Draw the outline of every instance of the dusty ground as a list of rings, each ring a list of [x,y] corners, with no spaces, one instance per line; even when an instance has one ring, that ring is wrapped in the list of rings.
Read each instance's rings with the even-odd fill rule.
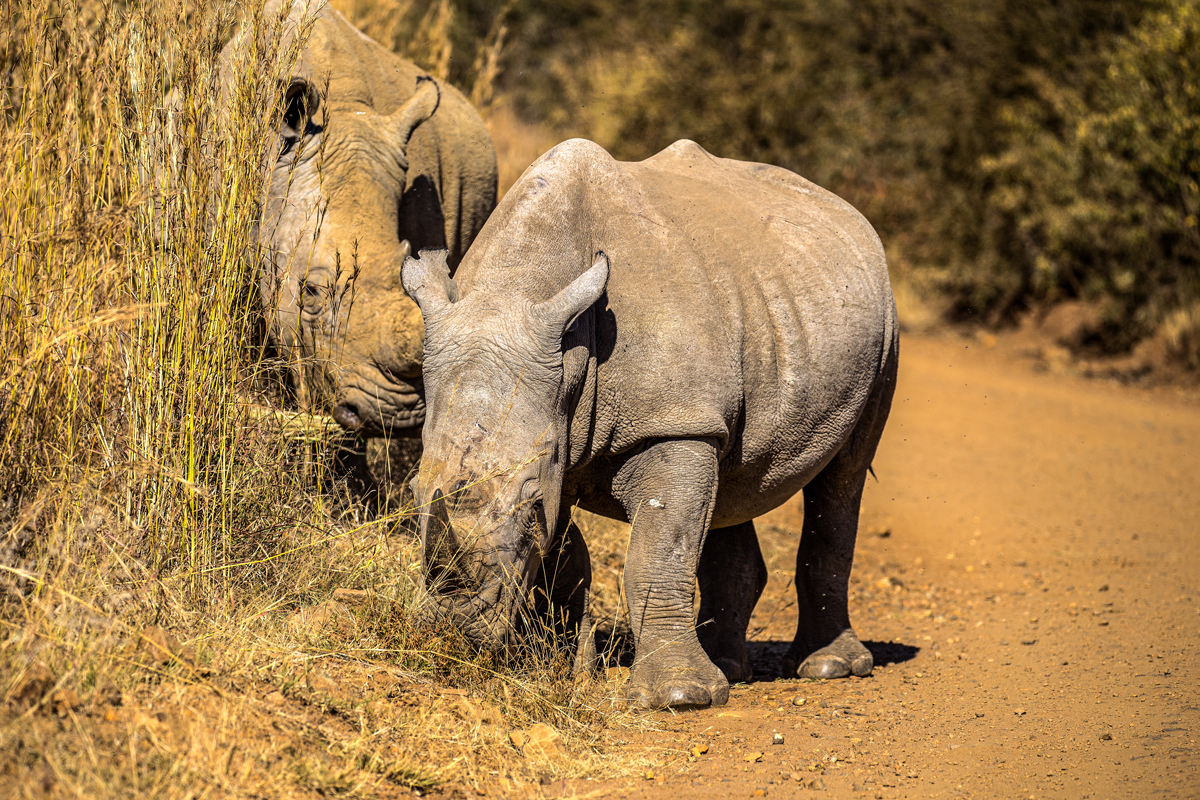
[[[1195,520],[1200,509],[1200,407],[1196,390],[1134,388],[1073,376],[1071,364],[1019,337],[905,336],[899,392],[866,494],[851,596],[851,618],[877,659],[873,677],[825,683],[779,680],[778,662],[795,630],[790,579],[800,520],[795,502],[761,520],[758,528],[772,576],[751,626],[757,681],[735,688],[727,707],[683,714],[612,714],[619,678],[595,683],[596,711],[569,730],[542,755],[513,745],[562,698],[527,695],[559,684],[460,677],[454,689],[402,668],[389,604],[362,590],[341,597],[350,608],[243,610],[166,648],[126,631],[119,615],[42,604],[57,624],[30,628],[34,637],[67,637],[69,659],[51,662],[40,705],[26,709],[14,692],[30,681],[1,674],[0,797],[404,797],[431,789],[434,796],[671,798],[784,797],[1200,797],[1200,653],[1200,557]],[[624,545],[619,526],[589,521],[599,605],[612,609]],[[382,542],[376,556],[399,569],[413,568],[412,542],[398,535]],[[20,626],[0,634],[0,647],[23,647]],[[103,645],[113,635],[129,647]]]
[[[824,789],[833,797],[1200,797],[1200,547],[1196,529],[1200,504],[1200,410],[1193,395],[1172,390],[1149,391],[1078,378],[985,341],[909,336],[903,341],[900,388],[875,466],[879,481],[868,480],[851,600],[851,619],[877,658],[873,677],[826,683],[779,680],[776,663],[795,630],[790,579],[799,520],[794,504],[760,520],[759,528],[772,576],[752,624],[757,681],[735,690],[724,708],[678,715],[654,735],[612,734],[633,751],[654,747],[664,763],[649,776],[610,782],[569,781],[546,789],[546,794],[637,798],[799,796]]]

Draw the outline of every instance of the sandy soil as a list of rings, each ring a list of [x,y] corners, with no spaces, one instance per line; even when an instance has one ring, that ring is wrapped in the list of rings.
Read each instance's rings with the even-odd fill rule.
[[[752,624],[757,681],[735,689],[726,707],[667,718],[664,732],[644,736],[616,731],[614,746],[658,748],[663,765],[636,780],[567,782],[543,789],[550,795],[646,798],[804,796],[816,790],[851,797],[1200,797],[1200,547],[1196,537],[1200,494],[1200,404],[1182,391],[1134,389],[1057,373],[1000,347],[956,337],[908,337],[903,341],[901,377],[892,416],[875,464],[879,482],[868,479],[851,599],[852,620],[877,659],[870,678],[821,683],[778,679],[778,660],[795,630],[791,577],[799,520],[795,502],[760,520],[759,528],[772,576]]]

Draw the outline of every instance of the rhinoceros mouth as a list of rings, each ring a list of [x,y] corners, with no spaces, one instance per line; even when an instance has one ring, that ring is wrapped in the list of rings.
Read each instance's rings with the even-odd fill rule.
[[[450,624],[467,643],[478,651],[503,661],[512,653],[516,628],[513,617],[520,615],[511,598],[502,589],[497,597],[483,595],[495,595],[493,582],[491,593],[485,589],[467,592],[447,592],[425,586],[421,588],[418,601],[414,607],[417,617],[428,623],[439,621]]]
[[[406,437],[419,436],[424,422],[425,410],[423,383],[419,377],[408,383],[372,383],[365,386],[350,384],[344,387],[331,413],[335,420],[346,429],[367,436],[393,435]]]

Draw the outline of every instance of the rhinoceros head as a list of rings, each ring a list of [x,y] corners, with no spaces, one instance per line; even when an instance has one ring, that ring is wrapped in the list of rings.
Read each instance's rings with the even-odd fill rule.
[[[265,260],[259,287],[272,338],[291,367],[301,406],[329,410],[342,426],[370,434],[418,435],[425,408],[421,394],[422,326],[420,311],[401,289],[398,270],[411,249],[399,236],[399,213],[408,170],[407,147],[414,130],[436,111],[440,92],[432,80],[420,79],[415,95],[389,115],[378,114],[361,104],[343,104],[335,111],[321,109],[321,97],[311,81],[293,77],[286,92],[278,145],[271,158],[259,238]]]
[[[487,651],[505,651],[546,552],[556,538],[567,457],[567,427],[578,376],[565,375],[562,340],[574,321],[603,295],[608,277],[608,260],[602,253],[593,266],[550,299],[537,304],[518,297],[496,297],[480,290],[457,299],[457,289],[448,276],[444,253],[422,252],[420,259],[407,259],[403,269],[404,286],[421,308],[425,326],[425,385],[427,409],[423,432],[424,454],[412,489],[423,513],[421,530],[426,599],[442,612],[450,615],[471,640]]]

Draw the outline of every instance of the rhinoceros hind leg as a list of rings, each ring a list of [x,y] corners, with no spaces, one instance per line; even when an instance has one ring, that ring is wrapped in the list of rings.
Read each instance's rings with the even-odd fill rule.
[[[874,659],[851,628],[848,610],[848,584],[853,561],[861,501],[866,476],[886,421],[893,393],[895,362],[893,358],[883,381],[879,382],[852,435],[833,459],[804,489],[804,524],[796,564],[796,585],[799,616],[796,638],[784,661],[785,675],[812,678],[835,678],[870,675]]]
[[[753,673],[746,645],[746,634],[751,615],[767,581],[767,572],[752,521],[733,526],[710,530],[706,539],[697,572],[701,601],[698,617],[698,638],[707,655],[731,683],[751,681]]]

